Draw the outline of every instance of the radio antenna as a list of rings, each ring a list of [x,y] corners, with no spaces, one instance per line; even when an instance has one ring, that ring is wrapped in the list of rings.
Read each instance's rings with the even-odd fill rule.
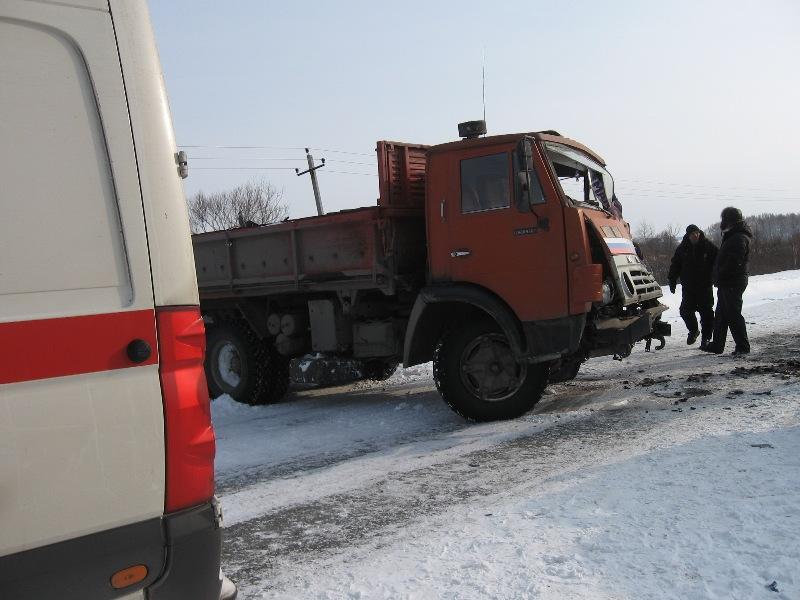
[[[482,56],[482,95],[483,113],[483,117],[484,123],[486,120],[486,112],[485,89],[485,60],[486,48],[484,45]]]

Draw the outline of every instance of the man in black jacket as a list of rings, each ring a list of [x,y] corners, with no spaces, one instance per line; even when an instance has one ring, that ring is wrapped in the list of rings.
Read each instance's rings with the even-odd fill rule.
[[[745,321],[741,313],[742,307],[742,296],[748,284],[748,265],[752,232],[744,221],[741,211],[733,207],[726,207],[721,214],[722,243],[715,262],[713,275],[714,283],[717,287],[717,304],[714,324],[713,339],[707,346],[701,348],[706,351],[719,354],[724,351],[728,328],[730,328],[735,344],[734,356],[750,353],[750,346],[747,334]]]
[[[714,323],[712,279],[712,270],[717,254],[717,247],[705,237],[700,228],[693,224],[687,227],[683,240],[677,248],[672,259],[668,277],[670,290],[674,295],[678,279],[682,286],[682,301],[680,307],[680,313],[689,331],[686,344],[693,345],[700,334],[695,313],[700,313],[702,332],[701,346],[708,344],[712,335]]]

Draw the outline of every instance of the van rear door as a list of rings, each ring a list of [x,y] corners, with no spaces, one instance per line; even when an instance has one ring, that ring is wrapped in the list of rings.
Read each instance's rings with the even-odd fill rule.
[[[65,3],[4,0],[0,5],[0,259],[0,527],[0,556],[6,555],[163,515],[165,498],[164,412],[160,386],[153,290],[141,194],[117,46],[107,1],[81,0]]]

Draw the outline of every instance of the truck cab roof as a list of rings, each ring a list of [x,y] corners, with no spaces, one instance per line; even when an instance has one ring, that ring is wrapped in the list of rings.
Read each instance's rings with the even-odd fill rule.
[[[531,137],[544,142],[552,142],[566,145],[585,153],[603,166],[607,165],[602,157],[586,146],[570,138],[562,136],[556,132],[549,130],[548,131],[516,133],[465,139],[431,146],[428,150],[429,155],[456,150],[477,148],[483,146],[487,146],[515,142],[524,137]]]

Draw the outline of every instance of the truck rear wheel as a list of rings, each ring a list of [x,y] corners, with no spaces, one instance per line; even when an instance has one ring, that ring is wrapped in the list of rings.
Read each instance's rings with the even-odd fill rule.
[[[268,404],[280,400],[289,388],[289,360],[282,356],[267,342],[258,339],[245,323],[231,321],[212,326],[208,331],[205,369],[210,394],[213,398],[223,394],[228,394],[236,401],[252,405]]]
[[[439,392],[447,404],[457,413],[468,419],[478,421],[490,421],[515,418],[531,410],[540,398],[547,383],[548,365],[520,363],[516,361],[507,338],[492,321],[478,320],[452,330],[445,335],[436,348],[434,355],[434,379]]]

